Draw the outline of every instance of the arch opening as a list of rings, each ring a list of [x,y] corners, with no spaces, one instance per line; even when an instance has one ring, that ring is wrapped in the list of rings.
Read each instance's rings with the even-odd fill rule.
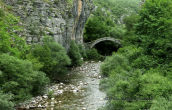
[[[97,49],[98,53],[104,56],[108,56],[112,55],[113,52],[117,52],[117,51],[121,46],[121,45],[115,42],[108,40],[103,41],[99,42],[92,47],[93,48]]]

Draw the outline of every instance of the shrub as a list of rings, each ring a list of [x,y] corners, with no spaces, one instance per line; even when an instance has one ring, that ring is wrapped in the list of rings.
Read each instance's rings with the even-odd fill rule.
[[[63,73],[65,73],[67,69],[66,66],[71,64],[71,61],[69,57],[66,52],[65,48],[60,44],[56,42],[55,42],[54,38],[53,38],[50,36],[45,36],[42,41],[45,44],[43,45],[47,45],[50,50],[51,63],[53,63],[51,69],[52,67],[52,70],[50,74],[53,74],[51,75],[55,77],[60,76],[65,74]]]
[[[21,56],[21,52],[25,50],[27,48],[26,43],[22,38],[18,36],[19,35],[15,33],[18,32],[18,34],[21,30],[22,32],[22,28],[23,27],[19,26],[19,18],[15,17],[11,14],[5,14],[5,17],[4,15],[4,11],[3,13],[1,9],[0,14],[0,36],[1,34],[0,41],[0,54],[5,53],[7,53],[11,55],[15,56],[19,58]]]
[[[51,76],[53,67],[54,67],[56,63],[52,61],[51,56],[51,51],[48,47],[47,45],[42,45],[42,46],[38,44],[37,44],[32,47],[34,48],[30,50],[34,57],[40,60],[38,61],[40,62],[45,65],[41,68],[40,69],[40,70],[45,72],[48,76]]]
[[[171,110],[172,108],[172,103],[171,99],[172,101],[172,96],[170,96],[169,100],[168,98],[160,97],[156,98],[153,102],[152,106],[151,106],[150,110]]]
[[[112,83],[107,91],[107,97],[112,100],[109,101],[108,104],[107,108],[110,110],[113,110],[113,106],[116,109],[125,109],[129,110],[140,109],[144,109],[157,108],[157,100],[161,97],[163,103],[170,104],[168,101],[172,92],[172,87],[168,85],[170,85],[171,81],[167,80],[169,79],[158,74],[157,71],[159,70],[153,69],[142,75],[142,71],[138,70],[131,72],[128,71],[128,73],[123,71],[124,70],[120,70],[120,72],[116,72],[116,71],[111,73],[110,78],[108,81],[112,81],[107,83]],[[165,105],[163,106],[167,108],[169,107],[170,109],[170,106]]]
[[[53,96],[54,92],[55,91],[50,90],[49,92],[48,90],[48,96],[51,98],[55,96]]]
[[[86,51],[86,56],[88,60],[93,60],[97,61],[100,60],[100,55],[96,49],[94,48],[90,49]]]
[[[81,53],[81,56],[85,58],[86,57],[86,53],[84,47],[80,44],[78,44],[80,55]]]
[[[105,75],[103,76],[108,76],[112,70],[116,68],[117,66],[124,65],[129,65],[128,59],[122,55],[116,53],[112,53],[114,54],[110,57],[107,57],[104,62],[101,66],[101,70],[102,70],[101,74]]]
[[[33,85],[32,83],[33,88],[31,93],[34,95],[36,95],[41,94],[41,96],[44,92],[45,87],[50,81],[50,80],[47,76],[46,78],[46,74],[40,71],[35,71],[35,75],[36,75]]]
[[[122,48],[119,49],[118,52],[119,53],[123,55],[129,59],[129,62],[131,62],[136,59],[143,54],[143,48],[139,47],[138,49],[136,46],[132,45],[128,46],[126,46]]]
[[[158,66],[158,64],[156,60],[157,59],[155,59],[151,56],[147,55],[143,55],[134,60],[133,61],[131,64],[131,66],[137,68],[142,69],[143,68],[149,70],[151,68]]]
[[[28,53],[30,54],[27,54],[25,59],[26,59],[32,62],[33,66],[33,70],[35,71],[39,71],[40,69],[41,68],[45,65],[41,62],[39,62],[39,57],[35,58],[32,53]]]
[[[0,87],[1,87],[3,92],[8,93],[10,90],[14,95],[14,100],[17,101],[21,101],[30,98],[32,94],[31,93],[33,92],[31,92],[35,86],[40,86],[40,88],[44,88],[47,83],[48,83],[48,78],[47,79],[43,72],[38,74],[38,72],[37,71],[33,71],[33,67],[31,62],[26,60],[22,60],[12,56],[10,56],[6,54],[2,54],[1,56],[0,54],[0,69],[2,72],[1,78],[0,81]],[[41,80],[37,78],[40,77],[41,75],[39,74],[42,74]],[[44,81],[46,82],[42,82],[42,80]],[[45,80],[46,78],[47,80]],[[38,87],[37,89],[39,89]]]
[[[12,99],[13,95],[13,94],[10,93],[6,94],[1,91],[0,92],[0,110],[15,110],[14,107],[14,103],[10,101]]]
[[[72,40],[70,44],[70,49],[68,54],[71,59],[71,66],[78,66],[82,65],[83,61],[81,58],[81,54],[80,53],[79,48],[75,42],[75,41]]]

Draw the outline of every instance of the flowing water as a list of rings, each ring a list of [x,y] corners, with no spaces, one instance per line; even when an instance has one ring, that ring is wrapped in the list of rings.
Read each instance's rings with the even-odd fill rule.
[[[80,67],[75,68],[69,72],[67,77],[66,77],[64,82],[62,82],[59,84],[54,84],[53,86],[49,87],[49,90],[54,91],[54,95],[55,96],[51,97],[46,94],[43,96],[39,96],[35,98],[33,98],[33,100],[28,103],[26,108],[30,110],[96,110],[99,108],[100,108],[106,104],[105,95],[99,88],[99,82],[101,78],[100,74],[99,76],[100,70],[100,66],[101,62],[96,63],[92,62],[93,63],[88,63],[86,62]]]

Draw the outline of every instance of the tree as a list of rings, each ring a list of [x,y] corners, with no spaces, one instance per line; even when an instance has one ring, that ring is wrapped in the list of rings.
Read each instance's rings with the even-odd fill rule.
[[[8,54],[18,57],[18,58],[21,57],[22,52],[26,50],[27,48],[26,42],[20,37],[19,36],[16,32],[21,32],[23,28],[19,25],[19,18],[15,17],[11,14],[5,13],[1,8],[0,11],[0,54],[4,53],[8,53]]]
[[[68,54],[71,59],[71,66],[80,66],[83,62],[82,58],[81,60],[81,55],[79,49],[79,48],[75,42],[75,41],[72,40],[70,44],[70,49]]]
[[[9,100],[14,99],[12,98],[14,95],[10,93],[6,94],[1,91],[0,92],[0,109],[3,110],[15,110],[14,107],[14,103]]]
[[[172,34],[171,30],[172,22],[172,4],[171,0],[147,0],[140,11],[140,16],[138,22],[136,26],[136,34],[140,35],[141,43],[141,47],[142,45],[145,49],[145,53],[149,55],[153,56],[157,59],[158,63],[168,63],[172,58],[172,44],[171,46],[172,40]]]
[[[7,54],[4,54],[0,55],[0,69],[2,72],[0,76],[0,88],[2,88],[2,91],[5,93],[12,92],[10,93],[14,94],[14,101],[22,101],[27,99],[31,97],[32,95],[32,91],[34,87],[35,89],[34,93],[37,93],[41,90],[43,90],[42,87],[43,89],[48,82],[49,82],[49,78],[46,77],[45,73],[36,71],[33,71],[33,67],[31,62],[27,60],[18,59],[18,58],[11,56]],[[42,79],[40,80],[39,78],[38,80],[38,76]],[[39,88],[38,87],[36,86],[39,86]]]
[[[42,41],[44,44],[45,46],[46,44],[51,51],[50,52],[51,56],[51,60],[54,64],[52,66],[52,70],[50,74],[52,74],[53,77],[57,77],[64,74],[65,73],[67,69],[66,66],[71,64],[71,61],[64,47],[60,44],[56,42],[55,41],[53,37],[49,36],[45,36]]]
[[[34,47],[30,49],[31,53],[35,58],[39,60],[39,62],[43,64],[44,66],[39,69],[43,71],[50,77],[56,77],[65,73],[67,69],[66,66],[71,64],[70,60],[71,61],[69,57],[68,57],[64,47],[62,47],[62,45],[57,43],[53,38],[54,37],[48,36],[44,36],[42,42],[44,43],[42,44],[37,44],[33,46]]]
[[[128,31],[134,31],[134,26],[137,22],[139,16],[135,14],[131,14],[129,17],[125,17],[124,19],[124,23]]]

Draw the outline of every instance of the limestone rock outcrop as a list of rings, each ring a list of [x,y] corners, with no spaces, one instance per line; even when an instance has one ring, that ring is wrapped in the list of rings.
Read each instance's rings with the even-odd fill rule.
[[[12,11],[14,15],[19,16],[22,22],[20,23],[24,26],[25,30],[24,28],[25,31],[21,33],[21,36],[23,36],[28,44],[37,43],[37,42],[41,42],[42,37],[46,35],[51,35],[55,40],[57,42],[63,45],[66,48],[67,52],[70,46],[70,41],[72,40],[76,40],[76,42],[81,43],[83,42],[83,30],[86,22],[92,10],[94,9],[93,0],[5,0],[4,2],[8,5],[12,7]]]

